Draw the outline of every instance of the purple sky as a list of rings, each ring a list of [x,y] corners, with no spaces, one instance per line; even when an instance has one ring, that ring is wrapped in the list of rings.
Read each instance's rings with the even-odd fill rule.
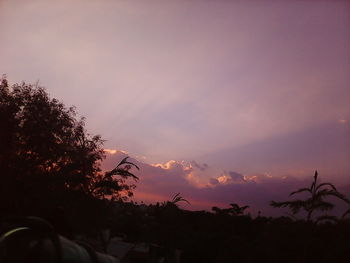
[[[343,185],[350,183],[350,1],[344,1],[204,1],[32,1],[0,0],[0,73],[6,73],[10,82],[40,82],[52,96],[61,100],[67,105],[75,105],[79,113],[87,118],[88,132],[101,134],[106,141],[105,148],[124,150],[145,165],[145,180],[139,183],[139,192],[146,196],[170,196],[177,192],[184,192],[187,198],[203,204],[237,202],[249,204],[252,199],[257,208],[261,193],[284,187],[285,194],[319,169],[321,178]],[[160,188],[147,183],[150,170],[161,177],[169,176]],[[219,185],[207,185],[222,176],[232,179]],[[164,169],[166,163],[180,165],[180,169]],[[163,163],[163,170],[153,171],[155,163]],[[208,169],[195,168],[195,164],[208,164]],[[240,175],[247,180],[240,182],[232,180]],[[238,193],[231,196],[228,190]]]

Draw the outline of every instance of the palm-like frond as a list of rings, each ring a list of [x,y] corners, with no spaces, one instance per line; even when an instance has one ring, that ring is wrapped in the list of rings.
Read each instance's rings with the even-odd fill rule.
[[[285,207],[289,207],[293,214],[295,214],[299,212],[302,208],[306,206],[307,202],[308,201],[298,200],[294,200],[292,201],[278,202],[272,201],[270,204],[272,205],[270,206],[282,208]]]
[[[105,176],[110,177],[116,175],[118,175],[125,179],[128,178],[133,178],[135,181],[139,179],[139,178],[129,171],[132,166],[139,170],[140,168],[135,164],[128,161],[126,160],[130,157],[125,157],[125,158],[121,160],[119,164],[113,169],[112,170],[105,173]],[[125,167],[121,167],[122,165],[126,165]]]
[[[311,189],[309,188],[300,188],[302,189],[298,189],[298,190],[291,193],[290,194],[289,196],[291,196],[298,193],[305,192],[306,192],[306,191],[311,193]]]
[[[314,192],[315,190],[315,188],[317,183],[318,173],[316,169],[314,176],[314,180],[310,188],[311,192]]]
[[[320,199],[327,196],[332,196],[337,197],[337,198],[342,200],[350,204],[350,200],[344,195],[337,191],[332,189],[333,190],[327,189],[323,189],[319,191],[315,194],[315,199]]]
[[[104,197],[108,196],[111,201],[116,200],[125,200],[133,195],[132,191],[135,187],[135,185],[126,183],[126,179],[133,178],[136,182],[139,178],[133,174],[130,170],[133,165],[137,170],[139,167],[131,162],[127,161],[128,157],[126,157],[120,161],[118,165],[113,169],[97,176],[93,181],[89,187],[89,192],[98,197],[106,198]]]
[[[135,164],[131,162],[130,162],[126,160],[130,157],[126,156],[128,157],[123,158],[119,164],[116,166],[119,167],[122,165],[127,164],[133,166],[137,169],[140,170],[140,168]]]
[[[317,202],[312,203],[312,207],[311,205],[310,209],[315,210],[327,211],[333,209],[334,207],[334,205],[332,203],[321,200],[317,200]]]
[[[175,204],[179,202],[185,202],[189,204],[190,204],[190,202],[181,196],[180,197],[180,193],[177,193],[173,198],[171,202],[171,203]]]
[[[334,208],[333,204],[324,200],[324,198],[331,196],[337,197],[337,198],[342,200],[350,204],[350,200],[344,195],[339,192],[333,184],[329,183],[324,183],[318,184],[317,182],[318,176],[318,172],[315,170],[314,179],[309,188],[305,187],[291,193],[289,196],[299,193],[306,192],[310,193],[310,197],[305,200],[297,200],[282,202],[276,202],[272,201],[270,206],[277,207],[289,207],[293,214],[298,213],[302,209],[307,212],[307,220],[311,220],[311,216],[313,211],[317,210],[326,211],[330,210]],[[350,214],[350,208],[343,216],[348,213]]]
[[[125,179],[129,178],[133,178],[134,180],[138,180],[139,178],[132,173],[125,169],[121,168],[116,168],[118,169],[115,169],[109,172],[107,176],[111,176],[116,175],[120,176]]]
[[[315,190],[317,191],[318,190],[322,187],[326,186],[330,186],[334,191],[337,191],[336,187],[332,184],[330,183],[322,183],[318,185]]]

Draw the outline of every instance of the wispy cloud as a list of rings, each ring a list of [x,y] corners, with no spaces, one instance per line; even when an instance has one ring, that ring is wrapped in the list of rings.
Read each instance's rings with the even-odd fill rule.
[[[302,131],[332,120],[349,119],[349,41],[349,4],[345,1],[325,1],[321,3],[302,1],[288,1],[266,5],[262,2],[246,3],[242,1],[155,1],[151,3],[128,1],[14,1],[2,0],[0,11],[1,48],[0,73],[7,73],[10,81],[40,81],[54,97],[61,99],[68,105],[76,105],[80,113],[88,118],[89,131],[100,134],[107,140],[106,148],[117,146],[145,156],[152,162],[163,162],[175,158],[195,159],[203,153],[218,151],[228,147],[238,147],[255,142]]]

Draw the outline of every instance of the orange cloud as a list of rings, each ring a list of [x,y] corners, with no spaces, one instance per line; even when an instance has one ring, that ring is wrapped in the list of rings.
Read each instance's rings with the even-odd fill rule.
[[[129,154],[128,153],[128,152],[122,150],[112,149],[104,149],[104,153],[105,152],[112,155],[119,153]]]
[[[231,171],[224,171],[198,163],[172,160],[163,163],[149,164],[144,161],[130,157],[130,161],[135,163],[140,167],[140,171],[136,170],[134,171],[140,179],[136,184],[136,188],[134,192],[134,200],[138,202],[152,203],[161,202],[169,200],[177,193],[179,193],[192,204],[190,205],[180,203],[179,205],[185,209],[194,210],[203,209],[210,210],[212,206],[225,207],[234,202],[243,205],[250,205],[250,212],[255,213],[260,210],[267,214],[271,215],[281,213],[268,205],[271,200],[284,200],[289,193],[294,190],[299,188],[305,184],[303,176],[295,177],[287,174],[297,174],[305,171],[291,171],[280,176],[271,175],[270,173],[261,173],[247,174]],[[113,168],[116,163],[127,156],[126,152],[117,150],[107,155],[105,167]]]

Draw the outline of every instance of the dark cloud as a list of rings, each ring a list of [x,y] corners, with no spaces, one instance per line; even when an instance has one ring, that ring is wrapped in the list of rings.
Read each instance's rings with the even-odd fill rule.
[[[203,164],[199,164],[195,161],[191,161],[191,162],[190,164],[201,171],[203,171],[207,169],[209,167],[208,164],[204,163]]]
[[[245,182],[245,179],[243,175],[239,173],[232,171],[231,171],[228,173],[230,177],[231,177],[234,182]]]

